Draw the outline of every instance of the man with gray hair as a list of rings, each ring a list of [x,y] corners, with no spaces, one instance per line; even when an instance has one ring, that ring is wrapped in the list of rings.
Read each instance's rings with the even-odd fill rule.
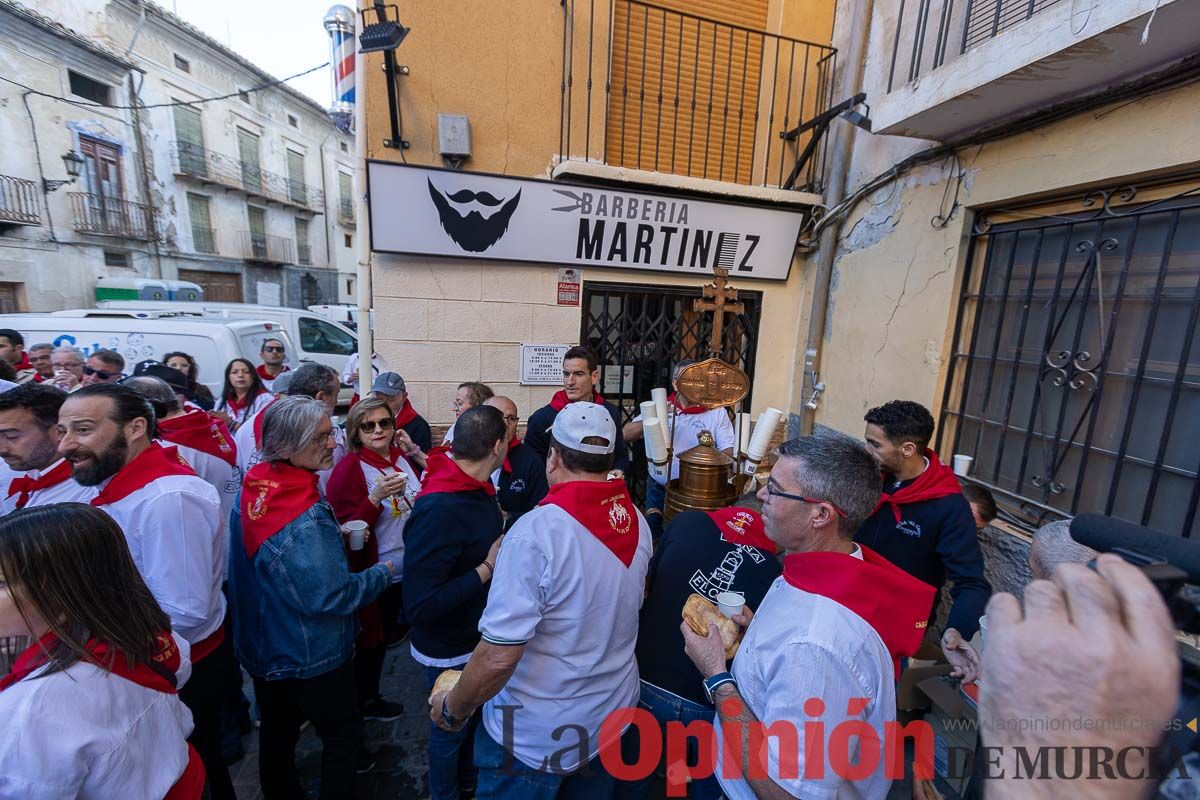
[[[1100,554],[1091,548],[1077,542],[1069,535],[1070,520],[1059,520],[1040,527],[1034,534],[1028,561],[1032,577],[1036,580],[1040,579],[1049,580],[1058,566],[1068,563],[1086,565]]]
[[[317,473],[332,468],[336,444],[327,404],[313,398],[294,396],[276,402],[265,410],[261,427],[261,459],[245,476],[236,514],[231,517],[229,590],[234,619],[234,648],[244,669],[254,678],[255,695],[261,715],[259,769],[262,788],[266,797],[305,797],[295,766],[295,747],[303,720],[311,720],[323,744],[321,784],[323,797],[351,797],[356,761],[362,753],[362,721],[356,700],[352,662],[356,628],[355,611],[377,599],[390,584],[396,567],[388,561],[351,574],[344,553],[342,532],[329,505],[320,498]]]
[[[768,484],[759,492],[766,535],[785,551],[783,575],[776,579],[754,614],[746,606],[732,619],[746,630],[731,672],[727,671],[726,650],[716,626],[710,623],[706,637],[696,634],[685,621],[681,626],[687,653],[702,675],[704,692],[716,708],[716,724],[721,741],[716,769],[724,794],[732,800],[781,796],[841,796],[884,797],[890,784],[883,757],[874,762],[876,769],[850,783],[842,770],[828,769],[824,762],[807,771],[804,761],[810,750],[802,720],[819,717],[828,732],[845,722],[871,726],[882,743],[886,724],[895,720],[895,685],[899,658],[913,654],[922,641],[935,590],[853,540],[854,532],[873,511],[882,490],[877,465],[861,444],[839,433],[795,438],[781,445]],[[741,732],[779,723],[791,726],[794,736],[747,737]],[[835,754],[853,763],[853,751]]]
[[[51,353],[51,364],[53,376],[50,382],[55,386],[67,392],[73,392],[82,385],[84,358],[82,351],[74,346],[60,346]]]

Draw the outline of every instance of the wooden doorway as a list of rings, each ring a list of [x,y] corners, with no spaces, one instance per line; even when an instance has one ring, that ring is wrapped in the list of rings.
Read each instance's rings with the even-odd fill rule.
[[[186,270],[181,269],[178,274],[179,280],[195,283],[204,288],[204,300],[215,302],[243,302],[242,275],[235,273],[225,273],[196,270]]]

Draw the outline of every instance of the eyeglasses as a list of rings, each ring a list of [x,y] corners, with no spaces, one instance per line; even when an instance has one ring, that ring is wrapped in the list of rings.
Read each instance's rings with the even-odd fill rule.
[[[831,501],[806,497],[805,496],[786,493],[778,489],[777,485],[773,481],[768,481],[767,488],[768,495],[774,497],[779,497],[805,503],[814,504],[824,503],[829,505],[840,517],[844,518],[848,517],[847,513]]]
[[[505,415],[503,418],[506,423],[514,424],[518,424],[520,420],[520,416],[510,415]]]
[[[274,353],[281,353],[281,354],[285,352],[285,348],[278,346],[264,346],[262,349],[263,352]]]
[[[359,424],[359,430],[366,433],[373,433],[378,425],[379,430],[384,431],[393,429],[394,425],[393,420],[389,418],[385,418],[377,421],[365,421]]]
[[[94,375],[99,377],[103,381],[107,381],[119,375],[121,373],[113,373],[103,370],[97,370],[85,364],[82,369],[84,374],[90,376]]]

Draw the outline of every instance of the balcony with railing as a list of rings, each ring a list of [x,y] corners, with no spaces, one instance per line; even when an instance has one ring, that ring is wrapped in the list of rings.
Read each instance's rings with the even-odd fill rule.
[[[193,180],[203,185],[216,185],[246,193],[248,199],[256,199],[303,211],[324,213],[324,193],[318,188],[263,169],[259,165],[219,153],[185,141],[174,141],[170,143],[173,173],[180,178]]]
[[[672,185],[712,188],[715,182],[756,188],[759,195],[795,201],[794,191],[820,192],[826,144],[807,149],[812,131],[786,135],[830,107],[837,51],[830,46],[666,8],[643,0],[614,0],[603,3],[564,3],[559,153],[555,176],[602,177],[620,167],[619,179],[629,179],[638,172],[669,174]],[[798,170],[796,164],[806,149],[811,151]]]
[[[267,234],[250,231],[239,231],[237,237],[238,255],[246,261],[267,264],[291,264],[295,263],[294,249],[292,240],[286,237]]]
[[[114,237],[133,240],[149,241],[156,238],[156,233],[153,210],[151,206],[106,195],[77,192],[69,192],[68,196],[72,210],[73,227],[76,232],[93,235]]]
[[[1200,4],[1190,0],[1105,0],[1086,5],[1062,0],[891,0],[876,4],[876,25],[882,22],[887,51],[875,84],[866,90],[878,100],[873,105],[874,132],[946,141],[1074,99],[1081,98],[1171,67],[1195,52],[1196,31],[1200,29]]]
[[[37,183],[31,180],[4,175],[0,175],[0,226],[9,225],[41,225],[39,198],[39,191]]]

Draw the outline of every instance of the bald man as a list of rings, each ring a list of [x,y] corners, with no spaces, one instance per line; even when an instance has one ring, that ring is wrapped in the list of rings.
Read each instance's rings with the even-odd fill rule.
[[[495,396],[485,401],[484,405],[496,407],[504,417],[508,439],[508,454],[503,464],[491,477],[493,483],[497,488],[499,502],[506,517],[506,530],[510,528],[520,516],[536,507],[549,491],[543,459],[531,448],[523,444],[517,434],[520,419],[516,405],[509,397]]]

